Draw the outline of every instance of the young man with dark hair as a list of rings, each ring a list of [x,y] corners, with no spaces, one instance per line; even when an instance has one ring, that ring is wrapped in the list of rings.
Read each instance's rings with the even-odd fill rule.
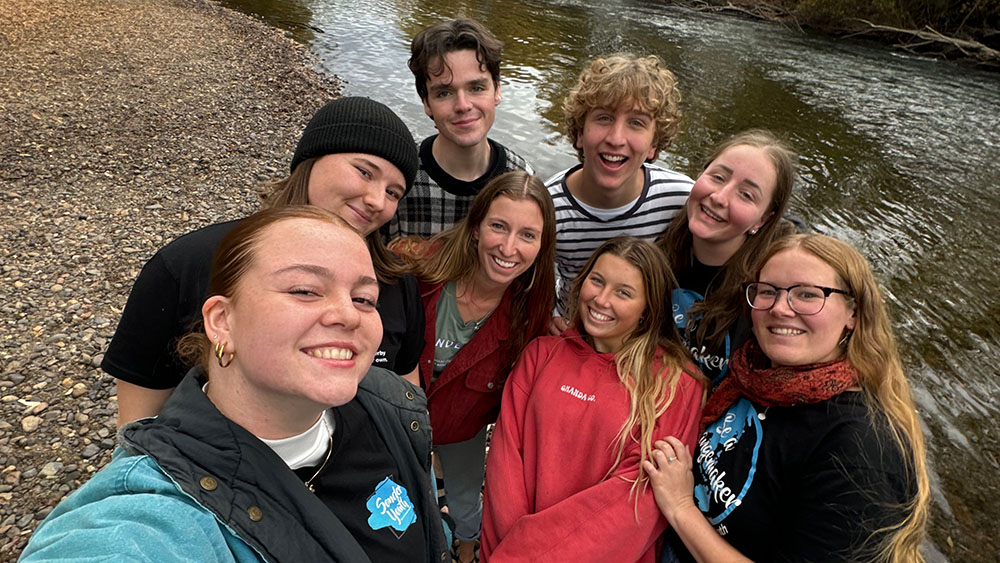
[[[533,171],[523,158],[487,136],[494,121],[496,107],[500,102],[500,67],[502,43],[480,23],[472,19],[462,18],[432,25],[419,32],[412,41],[409,66],[426,113],[434,122],[438,132],[419,143],[420,165],[413,187],[384,231],[391,238],[413,235],[428,237],[450,227],[464,217],[476,194],[493,177],[512,170]]]

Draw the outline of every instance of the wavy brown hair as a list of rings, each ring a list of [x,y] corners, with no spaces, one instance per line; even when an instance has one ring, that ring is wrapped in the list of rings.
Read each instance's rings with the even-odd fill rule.
[[[619,378],[628,391],[631,401],[629,415],[618,434],[616,459],[607,476],[611,475],[622,459],[628,442],[638,442],[640,451],[640,472],[632,487],[632,494],[648,484],[648,478],[641,466],[641,462],[649,459],[653,442],[657,437],[653,436],[657,419],[664,414],[674,398],[677,383],[689,362],[687,350],[675,327],[668,298],[677,287],[677,282],[667,266],[665,256],[653,243],[632,236],[621,236],[608,240],[597,249],[573,282],[569,297],[571,325],[593,346],[580,315],[579,298],[582,286],[598,260],[604,253],[618,256],[639,270],[645,290],[646,305],[637,325],[625,339],[623,347],[616,355],[616,366]],[[689,366],[691,374],[707,389],[708,381],[694,366]],[[659,359],[659,369],[655,369]]]
[[[318,158],[309,158],[298,164],[290,176],[270,184],[269,188],[260,195],[264,209],[295,205],[306,205],[310,204],[308,197],[308,185],[312,168]],[[386,283],[395,283],[405,272],[405,266],[387,249],[378,229],[364,237],[370,254],[378,281]]]
[[[566,132],[572,145],[576,147],[578,137],[582,134],[588,112],[596,108],[616,109],[624,105],[638,105],[640,109],[653,117],[654,123],[656,151],[651,161],[656,159],[661,151],[670,145],[677,136],[681,119],[680,103],[681,97],[674,74],[666,68],[658,57],[654,55],[639,57],[629,54],[615,54],[592,59],[581,73],[575,86],[570,90],[563,103]],[[580,161],[584,158],[582,148],[576,148]]]
[[[853,332],[849,333],[844,351],[847,361],[860,373],[860,386],[874,424],[882,414],[888,421],[892,437],[905,462],[906,475],[917,494],[903,507],[907,515],[902,522],[876,532],[888,534],[878,547],[877,561],[904,563],[924,561],[919,548],[925,536],[929,509],[929,483],[926,466],[926,449],[910,386],[905,376],[887,309],[881,292],[867,260],[850,245],[828,236],[813,234],[800,234],[781,239],[769,248],[755,269],[755,274],[759,274],[767,260],[784,250],[801,249],[819,258],[834,270],[841,287],[852,293],[856,322]]]
[[[702,167],[702,173],[724,152],[732,147],[745,145],[761,149],[770,159],[776,171],[776,182],[768,209],[765,213],[766,220],[755,235],[748,236],[737,252],[727,261],[702,301],[691,306],[688,317],[699,320],[688,324],[686,328],[689,341],[719,345],[743,312],[743,297],[741,284],[749,278],[757,259],[775,241],[796,231],[794,225],[782,219],[787,209],[797,175],[795,168],[796,155],[784,142],[771,132],[760,129],[753,129],[738,134],[726,140],[713,151]],[[688,216],[685,204],[657,243],[664,253],[673,272],[685,271],[694,265],[693,237],[688,227]]]
[[[392,241],[389,246],[400,255],[420,280],[432,284],[471,279],[480,268],[476,243],[473,236],[486,216],[493,201],[502,196],[516,201],[531,200],[539,206],[543,220],[543,226],[538,253],[531,267],[511,282],[507,290],[511,297],[511,331],[504,354],[506,367],[511,369],[528,341],[545,333],[555,302],[555,212],[551,198],[541,179],[522,171],[513,171],[495,177],[486,184],[473,201],[467,216],[459,223],[427,240],[416,237],[406,237]]]
[[[487,28],[477,21],[470,18],[460,18],[432,25],[421,30],[413,39],[411,45],[411,56],[407,63],[415,79],[415,85],[421,100],[426,100],[428,95],[427,84],[431,76],[436,76],[442,73],[446,66],[445,55],[451,52],[468,49],[476,52],[478,62],[491,76],[495,88],[499,87],[502,52],[502,42],[493,35]]]

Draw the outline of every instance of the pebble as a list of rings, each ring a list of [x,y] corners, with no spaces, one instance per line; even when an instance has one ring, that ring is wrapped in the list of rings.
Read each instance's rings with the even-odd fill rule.
[[[21,424],[22,428],[25,432],[34,432],[42,421],[41,417],[35,416],[26,416],[21,420]]]
[[[51,478],[58,474],[63,468],[63,463],[56,461],[46,463],[40,471],[39,475],[44,478]]]
[[[81,453],[82,457],[89,459],[101,452],[101,448],[95,444],[92,443],[84,448]]]

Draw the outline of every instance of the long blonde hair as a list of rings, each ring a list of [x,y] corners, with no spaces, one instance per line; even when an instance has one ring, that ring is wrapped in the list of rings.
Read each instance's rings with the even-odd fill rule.
[[[877,560],[894,563],[923,562],[919,547],[925,535],[929,509],[929,484],[926,466],[926,450],[910,386],[905,376],[887,310],[880,290],[867,260],[850,245],[828,236],[811,234],[790,236],[780,240],[770,247],[757,268],[758,274],[768,259],[780,252],[792,249],[802,249],[821,259],[835,271],[844,288],[853,294],[856,324],[846,343],[846,358],[859,373],[862,392],[873,420],[883,413],[888,420],[891,434],[906,463],[907,478],[916,488],[916,495],[903,507],[907,514],[902,522],[875,532],[888,534],[878,547]]]
[[[638,441],[640,450],[640,472],[633,484],[630,494],[634,494],[647,484],[649,478],[641,468],[641,461],[649,459],[654,439],[653,434],[657,419],[664,414],[674,398],[677,384],[685,370],[688,353],[674,325],[667,297],[678,285],[667,265],[663,253],[652,243],[635,237],[622,236],[608,240],[595,251],[573,283],[569,298],[571,325],[589,339],[580,314],[579,297],[584,282],[600,257],[605,254],[612,254],[635,266],[641,274],[646,296],[646,306],[637,325],[624,341],[624,345],[615,358],[618,375],[622,383],[629,390],[630,402],[629,415],[618,434],[616,458],[606,477],[611,475],[621,462],[627,445],[631,441]],[[690,365],[688,372],[702,383],[704,393],[709,381]],[[657,359],[661,365],[656,369]]]
[[[517,201],[527,200],[536,202],[541,212],[543,224],[538,253],[531,267],[513,281],[507,291],[511,296],[511,330],[504,353],[506,368],[512,368],[527,342],[545,332],[555,301],[555,215],[553,203],[543,182],[535,176],[522,171],[513,171],[498,176],[489,181],[474,199],[467,216],[453,227],[438,234],[426,241],[417,237],[405,237],[392,241],[389,247],[403,259],[421,281],[431,284],[470,279],[480,267],[474,234],[485,218],[493,201],[502,196]]]
[[[739,249],[725,264],[717,279],[702,301],[694,304],[688,312],[689,318],[699,318],[698,322],[687,324],[688,340],[717,346],[742,314],[742,283],[750,278],[750,273],[758,257],[776,240],[794,232],[794,226],[782,219],[788,205],[796,177],[794,152],[773,133],[759,128],[742,132],[728,139],[718,146],[705,162],[702,171],[706,170],[721,154],[730,148],[744,145],[762,149],[770,159],[776,171],[776,182],[771,201],[764,215],[767,219],[755,235],[749,236]],[[657,244],[664,251],[670,266],[674,272],[684,271],[694,265],[693,237],[688,227],[686,204],[680,210]]]

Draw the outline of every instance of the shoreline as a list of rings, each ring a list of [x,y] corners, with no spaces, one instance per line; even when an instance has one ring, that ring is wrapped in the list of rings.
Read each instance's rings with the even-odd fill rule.
[[[0,121],[5,133],[0,141],[0,308],[3,321],[0,333],[0,560],[15,560],[35,527],[67,493],[75,489],[109,461],[115,444],[115,381],[98,367],[135,277],[152,254],[175,237],[214,222],[245,216],[258,208],[261,183],[286,175],[296,140],[314,111],[341,92],[338,78],[324,75],[309,50],[268,25],[208,0],[7,0],[0,18]]]

